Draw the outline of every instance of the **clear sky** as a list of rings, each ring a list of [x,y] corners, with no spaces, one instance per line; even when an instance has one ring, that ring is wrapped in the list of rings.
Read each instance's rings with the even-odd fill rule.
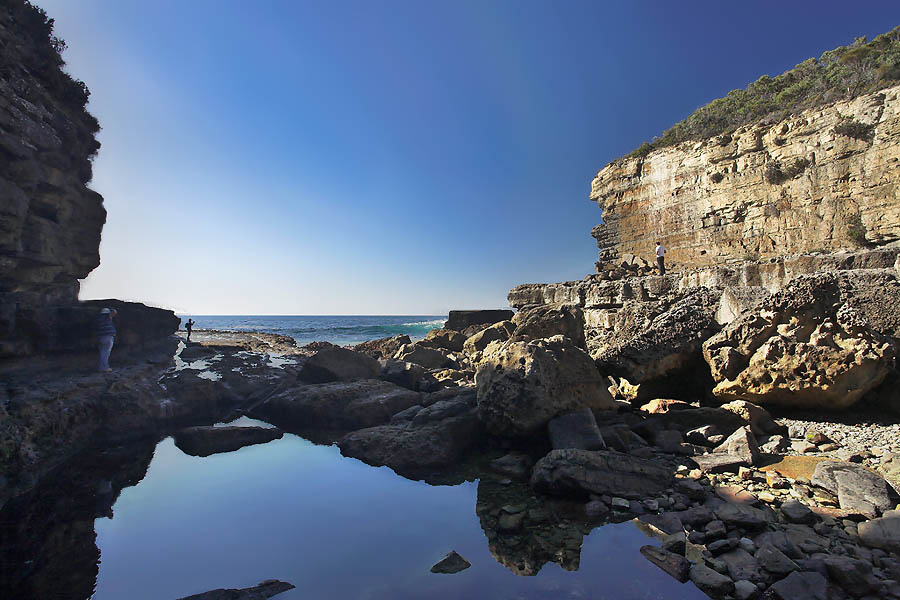
[[[119,297],[195,314],[441,314],[450,309],[505,307],[507,290],[520,283],[579,279],[592,271],[597,249],[589,233],[602,214],[587,198],[591,179],[609,161],[657,135],[697,107],[767,73],[774,75],[862,34],[871,38],[900,24],[900,1],[739,2],[643,1],[454,1],[36,0],[56,21],[56,33],[67,41],[68,70],[92,89],[89,108],[102,125],[92,187],[102,194],[109,214],[101,246],[101,264],[82,285],[82,299]]]

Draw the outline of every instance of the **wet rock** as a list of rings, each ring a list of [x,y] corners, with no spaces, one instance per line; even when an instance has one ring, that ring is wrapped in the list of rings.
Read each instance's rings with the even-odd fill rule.
[[[474,411],[436,421],[425,421],[418,425],[412,424],[383,425],[359,430],[348,434],[338,442],[342,455],[355,458],[374,466],[386,465],[402,475],[414,478],[424,477],[437,470],[456,466],[461,459],[481,442],[484,431]]]
[[[596,369],[589,356],[564,336],[555,337],[529,342],[512,342],[480,364],[476,374],[479,415],[489,431],[496,435],[513,437],[530,435],[540,430],[553,418],[563,413],[582,408],[603,410],[613,408],[615,404],[607,389],[608,383]]]
[[[585,324],[583,311],[576,306],[564,305],[538,305],[523,308],[512,317],[511,321],[516,327],[512,335],[513,339],[520,340],[530,340],[562,335],[568,338],[578,347],[586,349],[585,340]]]
[[[837,495],[841,508],[874,518],[883,511],[888,510],[893,507],[887,482],[876,474],[857,464],[832,461],[824,461],[817,465],[811,480],[813,484],[817,485]]]
[[[588,450],[601,450],[607,448],[605,443],[598,427],[593,411],[589,408],[583,408],[576,411],[562,415],[551,420],[548,424],[548,430],[552,447],[556,449],[570,448]]]
[[[245,446],[265,443],[283,437],[283,432],[276,428],[250,427],[223,427],[199,426],[180,430],[174,436],[175,445],[185,453],[194,456],[203,457],[218,453],[232,452]]]
[[[690,568],[690,563],[685,557],[651,545],[645,545],[640,548],[641,554],[651,562],[680,582],[684,583],[688,580]]]
[[[767,590],[767,594],[775,600],[828,600],[828,587],[826,578],[817,572],[804,572],[796,571],[774,584]]]
[[[690,579],[701,591],[714,598],[720,598],[729,594],[734,590],[734,582],[729,578],[702,564],[694,564],[690,569],[689,575]]]
[[[685,555],[686,545],[686,535],[684,531],[679,532],[668,535],[662,540],[661,547],[666,551],[681,555]]]
[[[558,495],[591,493],[623,496],[634,499],[660,495],[673,482],[672,472],[657,461],[637,458],[615,452],[565,449],[552,451],[536,463],[531,479],[531,486],[538,491]]]
[[[755,465],[759,463],[760,456],[758,446],[755,438],[748,425],[737,430],[730,436],[719,446],[715,448],[714,453],[723,453],[741,458],[746,464]]]
[[[531,471],[534,461],[527,455],[516,453],[511,453],[490,462],[491,469],[500,474],[519,479],[526,480],[530,477]]]
[[[299,374],[301,380],[312,383],[324,383],[342,381],[352,381],[378,378],[381,368],[378,361],[367,355],[337,346],[329,346],[318,351],[305,362]]]
[[[378,425],[389,422],[396,413],[421,403],[421,395],[388,382],[375,380],[332,383],[294,387],[271,397],[252,411],[251,415],[289,430],[301,431],[312,428],[353,429]]]
[[[267,580],[251,588],[235,589],[218,589],[203,593],[180,598],[179,600],[264,600],[278,595],[284,592],[295,588],[295,586],[289,583],[276,580]]]
[[[585,504],[585,513],[589,518],[596,519],[602,518],[608,514],[610,510],[608,506],[603,502],[599,500],[593,500]]]
[[[665,512],[660,514],[647,514],[639,516],[638,521],[648,527],[653,531],[659,532],[665,535],[673,535],[684,534],[684,525],[680,519],[675,513],[669,512]],[[671,551],[673,549],[667,548]]]
[[[888,511],[881,517],[860,523],[858,527],[858,532],[860,540],[867,546],[900,553],[900,511],[897,510]]]
[[[430,571],[433,573],[446,574],[455,574],[468,568],[472,565],[455,551],[451,551],[440,561],[431,567]]]

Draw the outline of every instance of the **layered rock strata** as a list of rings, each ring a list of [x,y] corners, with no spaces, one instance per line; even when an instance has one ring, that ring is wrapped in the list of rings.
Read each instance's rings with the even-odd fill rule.
[[[865,244],[882,244],[900,239],[900,103],[900,86],[802,113],[775,124],[758,123],[739,128],[732,134],[660,149],[646,156],[619,160],[600,170],[592,183],[590,197],[603,211],[603,222],[591,232],[598,241],[600,264],[617,261],[627,253],[652,259],[656,240],[668,248],[667,260],[678,264],[710,265],[810,251],[816,249],[833,250]],[[847,118],[871,127],[871,135],[862,140],[835,132],[836,126]]]

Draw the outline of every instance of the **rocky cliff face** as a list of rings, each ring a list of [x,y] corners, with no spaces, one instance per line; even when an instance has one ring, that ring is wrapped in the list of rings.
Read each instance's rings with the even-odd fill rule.
[[[86,186],[91,177],[91,159],[100,146],[94,137],[100,125],[85,109],[86,89],[61,70],[62,63],[52,35],[52,24],[37,10],[17,0],[0,6],[0,199],[0,356],[20,355],[55,347],[54,337],[42,324],[54,315],[57,307],[76,303],[80,280],[99,264],[99,241],[106,214],[101,196]]]
[[[661,149],[643,157],[618,160],[601,170],[592,182],[591,197],[603,210],[603,222],[592,231],[600,249],[598,269],[631,253],[652,260],[657,239],[667,247],[669,262],[694,266],[711,265],[820,250],[832,250],[868,244],[882,245],[900,238],[900,86],[807,112],[774,124],[756,124],[739,128],[733,134]]]

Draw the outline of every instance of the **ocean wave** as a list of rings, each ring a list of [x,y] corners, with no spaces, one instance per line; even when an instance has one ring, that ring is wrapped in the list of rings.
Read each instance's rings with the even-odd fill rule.
[[[407,326],[411,327],[420,326],[428,326],[432,327],[437,326],[443,326],[447,319],[444,318],[425,321],[405,323],[398,324],[401,326]]]

